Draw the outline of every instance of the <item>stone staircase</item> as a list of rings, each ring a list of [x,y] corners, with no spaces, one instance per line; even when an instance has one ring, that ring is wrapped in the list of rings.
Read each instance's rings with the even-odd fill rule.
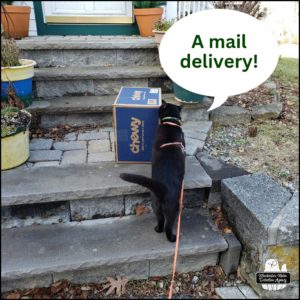
[[[35,100],[29,110],[41,116],[41,127],[50,127],[67,124],[71,126],[75,125],[98,124],[110,127],[112,122],[111,106],[122,86],[135,87],[160,87],[164,98],[174,98],[172,94],[172,83],[160,66],[157,46],[152,38],[133,37],[85,36],[47,36],[45,37],[32,37],[17,41],[22,57],[35,60],[37,64],[33,84]],[[205,104],[196,108],[198,119],[208,120],[208,115]],[[195,111],[195,107],[188,105],[186,110]]]
[[[152,212],[148,190],[140,186],[123,181],[118,177],[122,171],[150,176],[152,166],[143,164],[115,164],[113,157],[112,128],[105,132],[110,155],[108,161],[88,159],[91,152],[91,134],[94,144],[104,142],[102,126],[99,132],[82,133],[59,145],[67,148],[58,150],[58,144],[48,140],[32,141],[30,162],[12,170],[2,171],[1,231],[2,241],[2,292],[17,288],[29,288],[49,285],[58,279],[67,279],[73,282],[87,282],[100,281],[107,276],[120,275],[135,279],[171,274],[174,244],[168,242],[164,234],[158,234],[154,231],[155,217]],[[25,39],[18,42],[24,57],[36,60],[38,64],[34,81],[36,99],[29,109],[41,116],[42,126],[98,124],[112,127],[111,106],[121,86],[159,86],[165,92],[170,92],[170,82],[159,66],[157,50],[153,40],[136,37],[87,37],[41,37]],[[206,204],[212,181],[194,155],[202,148],[211,125],[205,108],[191,105],[183,109],[184,128],[187,146],[186,171],[184,186],[184,208],[178,266],[178,272],[197,271],[208,265],[219,264],[219,256],[228,249],[229,243],[211,220]],[[135,214],[138,206],[150,213],[141,215]],[[173,94],[163,94],[164,99],[172,100]],[[91,153],[103,158],[104,153]],[[63,163],[67,153],[69,158],[67,163]],[[80,150],[71,147],[80,145]]]

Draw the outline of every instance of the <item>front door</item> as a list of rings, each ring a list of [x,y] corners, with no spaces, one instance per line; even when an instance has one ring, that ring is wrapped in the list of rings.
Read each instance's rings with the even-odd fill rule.
[[[33,1],[36,16],[38,35],[45,35],[50,34],[61,35],[114,35],[123,34],[127,35],[134,34],[138,34],[132,12],[132,1]]]

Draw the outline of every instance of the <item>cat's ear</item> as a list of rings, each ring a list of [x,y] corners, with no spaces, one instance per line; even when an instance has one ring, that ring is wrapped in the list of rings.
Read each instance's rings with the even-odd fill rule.
[[[166,100],[162,100],[162,104],[161,107],[165,108],[167,105],[168,104],[164,101]]]
[[[182,106],[178,106],[179,113],[180,112],[182,111]]]

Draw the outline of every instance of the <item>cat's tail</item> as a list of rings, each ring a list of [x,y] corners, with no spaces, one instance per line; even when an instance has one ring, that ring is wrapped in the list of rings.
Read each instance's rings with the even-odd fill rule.
[[[166,186],[162,183],[152,179],[145,176],[133,174],[125,173],[121,173],[119,177],[126,181],[138,184],[147,188],[153,192],[157,197],[162,198],[166,195],[167,191],[167,190]]]

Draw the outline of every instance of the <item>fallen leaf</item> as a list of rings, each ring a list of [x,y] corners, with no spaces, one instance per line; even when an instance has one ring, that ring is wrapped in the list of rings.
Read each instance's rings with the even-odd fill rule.
[[[6,295],[6,299],[20,299],[20,295],[21,297],[20,293],[16,292],[12,292],[14,293],[8,293],[10,294]]]
[[[232,231],[230,228],[226,227],[223,229],[224,234],[225,233],[231,233]]]
[[[143,215],[144,214],[148,214],[150,211],[151,210],[147,207],[141,204],[142,205],[137,205],[135,209],[135,212],[137,216]]]
[[[107,296],[115,292],[115,293],[119,298],[125,291],[125,287],[128,281],[128,279],[124,277],[122,278],[119,276],[117,276],[117,279],[111,278],[113,277],[108,277],[106,278],[108,282],[107,284],[103,286],[103,288],[101,291],[108,289],[106,293]]]
[[[66,287],[66,282],[64,281],[58,281],[54,283],[51,286],[51,292],[55,294],[56,293],[57,293],[62,290],[62,289]]]

